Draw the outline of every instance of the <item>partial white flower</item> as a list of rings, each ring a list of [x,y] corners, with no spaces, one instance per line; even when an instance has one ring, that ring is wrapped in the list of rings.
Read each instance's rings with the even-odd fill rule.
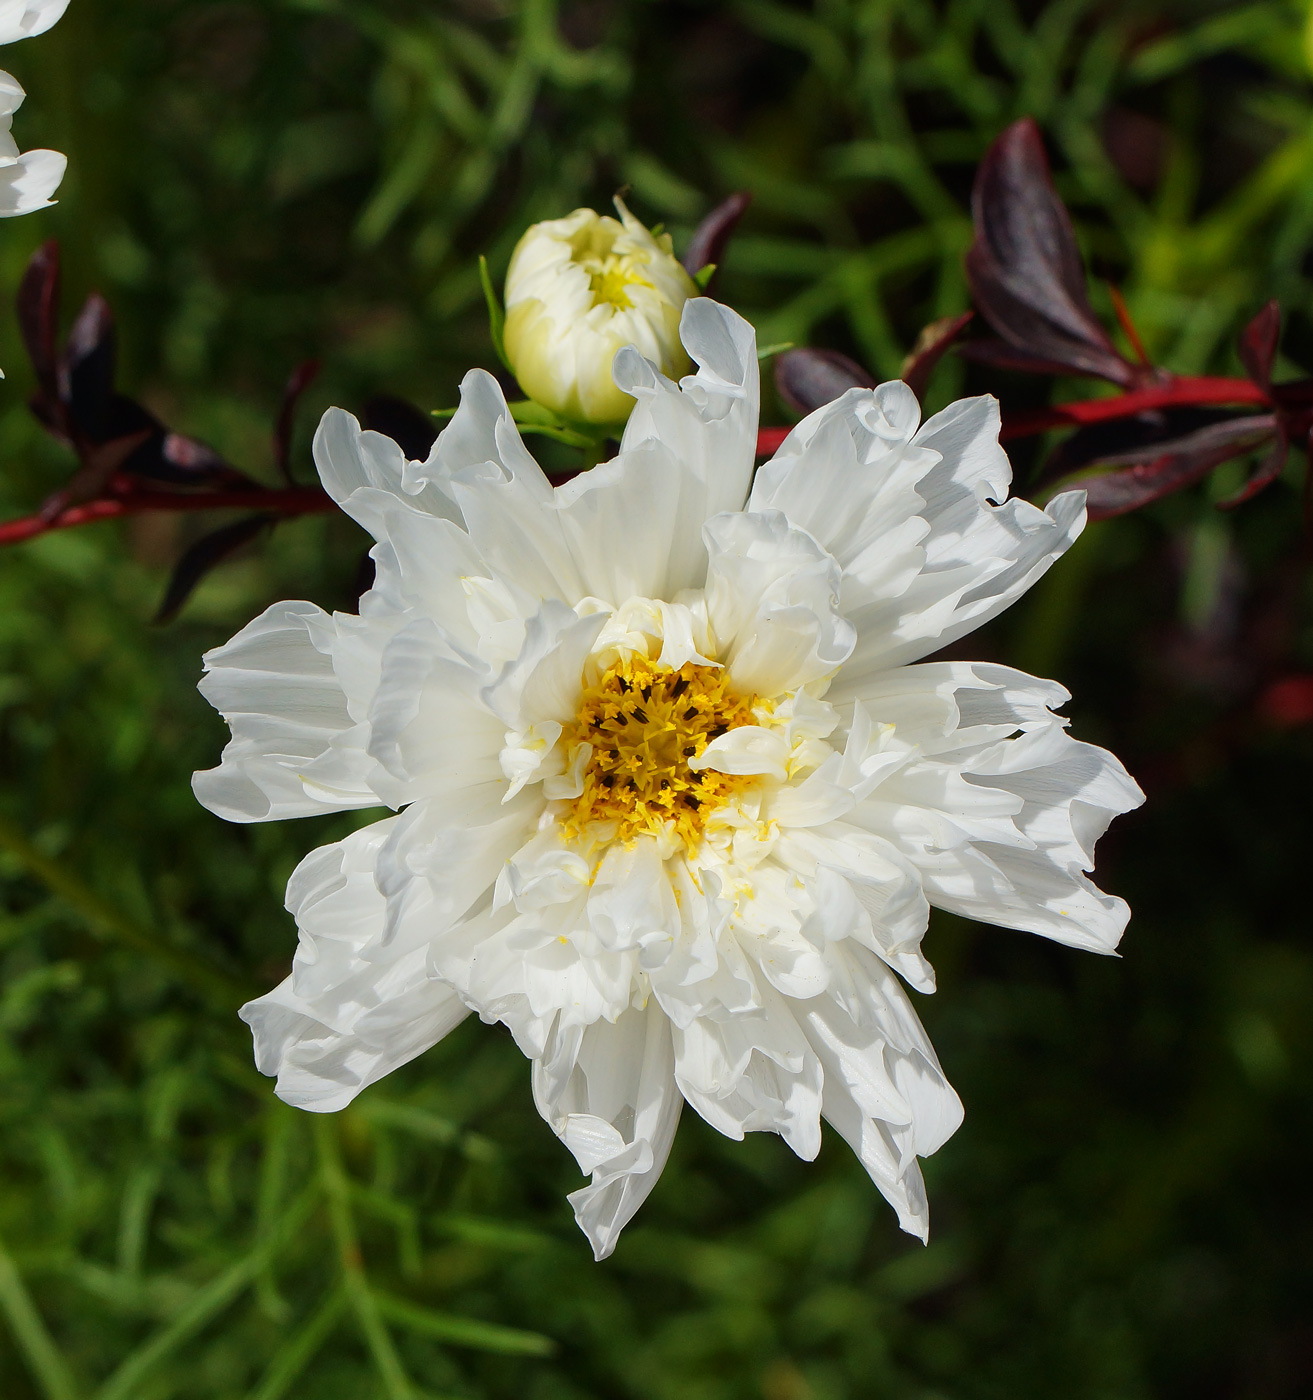
[[[49,150],[36,150],[21,154],[11,134],[12,119],[26,95],[20,84],[8,73],[0,71],[0,217],[13,217],[49,206],[65,172],[67,162],[65,155]],[[45,32],[62,16],[69,0],[0,0],[0,44],[7,44]]]
[[[924,423],[905,384],[853,391],[805,419],[752,481],[759,387],[753,330],[730,310],[698,298],[683,309],[682,341],[700,368],[677,386],[633,348],[616,358],[616,381],[636,402],[618,457],[554,490],[524,446],[494,379],[476,370],[464,379],[460,409],[422,464],[338,409],[324,416],[314,449],[325,488],[376,538],[377,579],[356,616],[279,603],[207,657],[203,691],[234,729],[220,767],[195,777],[199,800],[227,819],[249,821],[384,804],[400,812],[306,858],[287,891],[302,936],[291,977],[242,1011],[255,1033],[258,1062],[290,1104],[330,1111],[437,1040],[469,1010],[507,1025],[529,1058],[538,1109],[592,1180],[570,1200],[599,1258],[606,1255],[661,1173],[684,1101],[727,1136],[773,1130],[805,1159],[818,1152],[822,1117],[850,1143],[908,1231],[925,1238],[928,1210],[918,1164],[956,1129],[962,1112],[902,986],[934,990],[920,945],[931,905],[1106,954],[1116,946],[1129,911],[1088,879],[1096,837],[1143,797],[1114,756],[1067,735],[1062,687],[996,664],[920,660],[1008,607],[1070,544],[1084,524],[1083,494],[1059,495],[1046,511],[1007,496],[1010,474],[993,399],[961,401]]]
[[[616,198],[620,221],[582,208],[565,217],[535,224],[523,235],[513,254],[506,279],[504,345],[508,361],[527,396],[568,419],[599,424],[622,424],[633,407],[634,399],[618,387],[611,371],[615,354],[630,344],[668,376],[679,376],[691,367],[679,338],[680,314],[686,301],[697,294],[695,285],[672,253],[670,235],[655,236]]]
[[[43,33],[49,29],[62,17],[68,6],[69,0],[0,0],[0,44],[7,44]]]

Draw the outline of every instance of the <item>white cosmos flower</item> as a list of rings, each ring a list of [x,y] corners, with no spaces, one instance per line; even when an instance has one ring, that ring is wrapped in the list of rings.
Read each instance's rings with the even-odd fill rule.
[[[620,424],[627,418],[635,400],[618,388],[611,371],[615,355],[624,346],[633,345],[665,374],[679,377],[691,367],[679,339],[680,314],[686,301],[697,294],[695,285],[672,253],[670,235],[655,236],[616,198],[620,221],[582,207],[566,217],[531,225],[513,252],[506,280],[505,353],[527,396],[568,419],[600,424]]]
[[[684,1100],[725,1135],[774,1130],[804,1159],[817,1154],[823,1117],[850,1143],[908,1231],[925,1238],[928,1214],[918,1160],[955,1130],[962,1112],[901,984],[931,992],[934,976],[919,948],[931,905],[1106,954],[1117,944],[1129,911],[1088,880],[1095,838],[1143,797],[1114,756],[1067,736],[1062,687],[996,664],[919,660],[1008,607],[1070,544],[1084,524],[1083,492],[1059,495],[1046,511],[1007,496],[1010,473],[993,398],[960,401],[924,423],[905,384],[853,391],[803,420],[753,480],[759,378],[752,327],[726,308],[701,298],[684,307],[681,336],[699,371],[675,385],[631,348],[616,358],[616,380],[637,402],[617,458],[554,489],[525,448],[494,379],[479,370],[465,376],[460,409],[422,464],[338,409],[324,416],[314,448],[324,486],[376,539],[377,580],[354,614],[327,614],[309,602],[278,603],[207,658],[202,690],[233,727],[221,765],[194,778],[199,800],[225,818],[249,822],[385,804],[398,812],[306,857],[286,897],[302,935],[290,977],[242,1011],[254,1032],[257,1062],[289,1104],[329,1112],[437,1041],[471,1010],[508,1026],[531,1063],[536,1105],[592,1181],[570,1198],[598,1257],[605,1256],[662,1171]]]
[[[0,71],[0,217],[13,217],[48,206],[63,177],[67,163],[65,155],[49,150],[37,150],[21,153],[10,132],[13,116],[25,98],[22,86],[8,73]],[[62,16],[69,0],[0,0],[0,44],[7,44],[45,32]]]

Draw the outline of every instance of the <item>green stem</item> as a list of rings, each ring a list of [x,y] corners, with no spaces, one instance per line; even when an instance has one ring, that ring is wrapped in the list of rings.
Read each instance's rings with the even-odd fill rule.
[[[78,1400],[79,1391],[63,1359],[45,1326],[9,1253],[0,1240],[0,1306],[29,1368],[48,1400]]]
[[[354,1218],[350,1203],[350,1189],[340,1157],[337,1122],[326,1115],[316,1115],[314,1130],[321,1182],[326,1199],[347,1298],[385,1387],[389,1400],[413,1400],[415,1392],[402,1366],[368,1280],[360,1250]]]
[[[194,955],[173,946],[148,929],[134,922],[107,903],[78,877],[41,852],[7,819],[0,817],[0,847],[8,851],[55,896],[83,916],[92,932],[103,941],[123,945],[166,966],[182,980],[225,1007],[247,998],[248,990],[243,984]]]

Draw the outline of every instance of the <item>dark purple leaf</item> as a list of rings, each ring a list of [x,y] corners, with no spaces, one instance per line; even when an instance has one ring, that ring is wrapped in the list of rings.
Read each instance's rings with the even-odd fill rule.
[[[1069,215],[1055,192],[1040,132],[1033,120],[1027,117],[1006,128],[989,149],[978,170],[973,193],[974,241],[966,256],[967,277],[978,309],[1004,341],[1033,360],[1061,367],[1061,372],[1098,376],[1125,387],[1137,379],[1137,370],[1117,352],[1088,302],[1085,275]]]
[[[720,265],[729,239],[753,199],[749,191],[738,191],[728,197],[703,218],[695,230],[684,254],[683,263],[691,277],[710,264]]]
[[[1263,389],[1270,390],[1272,372],[1279,341],[1281,314],[1279,302],[1272,300],[1267,303],[1245,328],[1240,337],[1239,354],[1247,373]]]
[[[969,340],[958,345],[955,353],[966,359],[998,369],[1031,374],[1063,375],[1073,373],[1072,367],[1066,363],[1039,357],[1020,350],[999,339]]]
[[[1241,454],[1247,448],[1238,448],[1233,441],[1190,451],[1166,454],[1146,463],[1140,463],[1085,480],[1079,483],[1087,492],[1087,508],[1090,520],[1100,520],[1123,514],[1151,503],[1197,482],[1223,462]]]
[[[371,398],[364,406],[362,416],[365,427],[389,437],[399,445],[408,460],[425,461],[438,434],[438,426],[432,417],[404,399],[391,396],[382,395]]]
[[[25,345],[43,395],[53,401],[57,396],[56,369],[57,321],[60,274],[59,246],[56,240],[50,240],[41,246],[32,257],[21,281],[17,297],[17,314]]]
[[[320,373],[320,360],[309,360],[298,365],[291,375],[286,385],[274,433],[274,450],[275,462],[284,481],[289,485],[293,484],[291,469],[291,443],[295,412],[300,397]]]
[[[163,599],[153,621],[157,623],[166,623],[174,618],[198,585],[211,570],[252,540],[279,518],[275,513],[263,512],[242,518],[208,534],[197,541],[184,553],[175,566]]]
[[[149,452],[144,450],[125,465],[125,470],[135,475],[187,487],[234,488],[254,488],[259,484],[235,468],[205,443],[180,434],[162,431]]]
[[[106,441],[108,415],[114,392],[116,369],[116,335],[113,315],[106,300],[93,293],[84,304],[72,326],[58,364],[59,393],[68,408],[72,424],[77,433],[94,442]]]
[[[776,387],[783,401],[797,414],[805,415],[838,398],[850,388],[874,388],[877,382],[862,366],[847,356],[832,350],[803,347],[784,352],[776,358],[774,374]]]
[[[151,431],[147,429],[84,448],[82,456],[82,465],[64,488],[48,497],[41,507],[40,514],[44,520],[52,520],[68,508],[102,496],[112,479],[124,466],[151,438]]]
[[[1276,430],[1274,415],[1238,415],[1223,409],[1183,407],[1149,410],[1127,418],[1081,427],[1055,448],[1046,461],[1038,480],[1051,480],[1097,464],[1124,465],[1149,461],[1170,453],[1193,450],[1230,441],[1256,444]]]
[[[973,318],[975,313],[968,311],[958,316],[940,318],[923,328],[911,352],[903,363],[901,377],[913,391],[919,400],[923,399],[928,380],[936,365]]]
[[[1249,501],[1270,485],[1281,475],[1287,460],[1290,444],[1284,433],[1280,433],[1262,462],[1241,490],[1232,496],[1218,503],[1218,509],[1230,511]]]

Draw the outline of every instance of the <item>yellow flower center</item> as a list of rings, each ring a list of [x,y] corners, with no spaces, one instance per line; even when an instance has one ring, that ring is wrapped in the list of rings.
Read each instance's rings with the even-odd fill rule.
[[[751,699],[727,693],[725,672],[722,668],[687,663],[678,670],[662,667],[637,654],[612,665],[584,694],[577,717],[561,735],[567,756],[572,759],[583,742],[591,747],[582,790],[564,824],[566,837],[573,840],[594,823],[615,824],[614,839],[629,840],[642,833],[674,832],[692,849],[698,844],[706,817],[732,794],[758,781],[757,775],[730,775],[711,770],[693,771],[688,764],[715,738],[733,728],[755,722]]]
[[[631,309],[633,304],[627,289],[633,285],[654,286],[644,273],[646,259],[632,254],[617,254],[612,250],[616,234],[599,223],[598,227],[585,228],[572,241],[572,259],[589,277],[594,306],[607,304],[616,309]]]

